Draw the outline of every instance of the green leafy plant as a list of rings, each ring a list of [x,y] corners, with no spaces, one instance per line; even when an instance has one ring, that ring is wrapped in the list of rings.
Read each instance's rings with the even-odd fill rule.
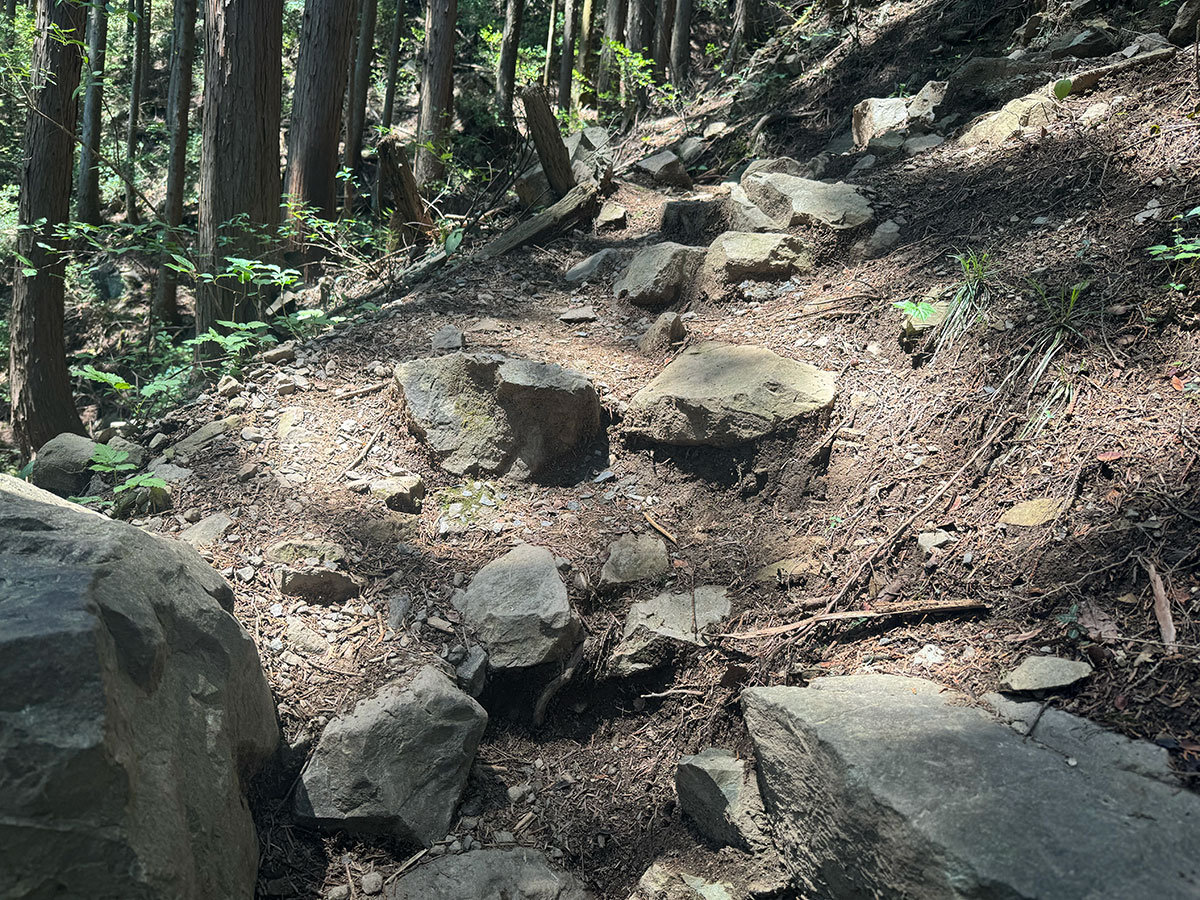
[[[1053,89],[1054,98],[1060,102],[1066,99],[1071,93],[1073,86],[1073,80],[1070,78],[1064,78],[1055,82]]]
[[[129,452],[115,449],[100,443],[95,449],[91,458],[89,469],[102,474],[116,474],[135,470],[137,466],[129,461]]]
[[[1174,229],[1173,241],[1169,244],[1160,244],[1149,247],[1147,251],[1154,259],[1167,263],[1172,279],[1168,284],[1169,288],[1176,291],[1185,291],[1189,284],[1185,279],[1191,278],[1200,262],[1200,233],[1185,233],[1185,224],[1190,220],[1200,217],[1200,205],[1174,218],[1179,224]]]
[[[895,301],[891,304],[907,316],[918,322],[924,322],[933,316],[935,309],[933,303],[926,299],[916,301],[910,300]]]
[[[121,484],[114,487],[114,493],[119,494],[126,491],[140,488],[165,490],[168,486],[166,481],[152,473],[139,473],[128,478]]]

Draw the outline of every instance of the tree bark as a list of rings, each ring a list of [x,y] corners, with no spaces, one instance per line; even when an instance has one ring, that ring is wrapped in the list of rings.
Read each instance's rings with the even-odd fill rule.
[[[26,456],[60,432],[84,433],[75,408],[65,354],[64,321],[64,287],[65,257],[54,251],[62,248],[52,231],[69,217],[78,86],[81,68],[81,46],[53,37],[52,30],[82,39],[87,8],[73,3],[39,0],[37,11],[37,32],[31,64],[32,108],[27,118],[22,165],[22,187],[19,204],[17,250],[31,265],[17,264],[13,288],[10,327],[10,387],[12,399],[12,425],[17,444]]]
[[[384,103],[382,112],[381,125],[386,130],[391,130],[394,118],[394,107],[399,61],[399,53],[404,20],[404,0],[397,0],[396,14],[390,41]]]
[[[569,111],[571,107],[571,92],[575,59],[576,24],[575,19],[575,0],[564,0],[564,18],[563,35],[560,56],[559,76],[557,90],[557,106],[560,111]]]
[[[755,38],[755,26],[757,14],[757,5],[756,0],[736,0],[730,41],[724,68],[726,72],[732,71],[740,59],[745,50]]]
[[[626,27],[626,46],[632,54],[648,57],[650,53],[649,47],[653,29],[652,0],[628,0],[629,6]],[[623,96],[626,103],[636,103],[639,107],[646,106],[646,92],[644,88],[627,79],[623,87]]]
[[[444,175],[444,164],[440,155],[445,136],[453,119],[453,66],[457,9],[457,0],[427,0],[425,53],[422,77],[420,110],[418,117],[418,146],[415,163],[415,174],[418,185],[422,186]]]
[[[140,219],[135,188],[136,180],[136,158],[138,146],[138,133],[148,38],[143,39],[143,33],[148,31],[147,0],[136,0],[134,12],[136,21],[131,72],[130,97],[126,136],[126,151],[127,179],[125,191],[126,221],[130,224],[140,224]]]
[[[667,65],[670,58],[670,53],[675,11],[675,0],[657,0],[657,11],[654,25],[653,44],[653,57],[654,61],[652,70],[656,80],[660,82],[664,80]]]
[[[542,82],[543,87],[549,87],[554,55],[554,39],[557,28],[557,0],[551,0],[551,4],[547,34],[545,60]]]
[[[611,44],[621,43],[625,32],[626,0],[606,0],[605,23],[603,35],[603,46],[600,54],[596,82],[596,91],[599,102],[606,103],[617,86],[618,73]]]
[[[349,57],[354,29],[355,9],[347,0],[307,0],[301,31],[292,111],[288,136],[288,162],[286,192],[292,200],[313,208],[323,218],[332,219],[335,213],[339,141],[341,129],[343,95],[347,86]]]
[[[378,144],[378,154],[380,162],[380,181],[382,197],[390,197],[394,205],[389,224],[390,240],[394,248],[411,240],[429,236],[435,228],[422,199],[408,161],[401,136],[392,131]]]
[[[567,194],[576,184],[569,155],[561,136],[556,118],[550,109],[544,88],[531,84],[522,91],[522,98],[526,113],[526,126],[535,146],[541,165],[556,199]]]
[[[262,256],[261,238],[249,232],[245,225],[274,227],[278,222],[280,197],[279,144],[282,79],[282,28],[283,0],[206,0],[205,57],[199,231],[200,254],[210,273],[221,273],[229,256]],[[198,286],[196,328],[201,335],[218,320],[247,321],[255,288],[221,279]]]
[[[88,28],[88,61],[77,182],[76,216],[80,221],[96,225],[101,223],[98,158],[102,132],[101,121],[108,23],[108,13],[103,3],[91,7]]]
[[[197,0],[175,0],[171,68],[168,96],[167,123],[169,134],[169,154],[165,197],[162,215],[168,230],[167,240],[171,246],[177,243],[177,232],[183,218],[190,107],[193,83],[193,66],[195,51],[195,25],[197,13]],[[175,323],[179,318],[177,299],[178,275],[167,265],[168,259],[160,260],[154,311],[162,322]]]
[[[345,168],[356,175],[360,167],[364,137],[366,110],[370,73],[374,50],[374,37],[377,18],[377,0],[362,0],[356,58],[349,102],[343,164]],[[355,189],[354,177],[345,180],[344,211],[353,212]]]
[[[499,117],[504,122],[511,123],[513,118],[513,103],[515,80],[515,72],[518,60],[520,37],[524,10],[525,0],[507,0],[505,20],[498,63],[496,85],[496,95]]]
[[[676,0],[676,6],[671,49],[671,80],[677,90],[682,91],[687,83],[689,76],[691,45],[691,25],[693,0]]]
[[[574,98],[577,105],[594,102],[593,85],[594,73],[594,55],[592,51],[594,15],[594,0],[583,0],[580,21],[576,63],[575,67],[581,77],[581,82],[574,91]]]

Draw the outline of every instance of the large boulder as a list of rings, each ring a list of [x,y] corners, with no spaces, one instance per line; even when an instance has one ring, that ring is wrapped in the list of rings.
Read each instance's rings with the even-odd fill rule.
[[[704,259],[705,249],[671,242],[663,242],[645,248],[636,253],[620,280],[614,286],[615,296],[638,306],[657,307],[672,304],[681,298]]]
[[[560,660],[572,651],[581,636],[582,622],[572,608],[553,556],[547,549],[530,545],[521,545],[486,565],[474,576],[467,590],[456,592],[454,602],[466,624],[472,628],[487,650],[491,667],[497,670],[520,669]]]
[[[650,176],[653,181],[665,185],[691,189],[692,182],[684,162],[673,152],[669,150],[664,150],[641,160],[635,165],[638,169]]]
[[[906,131],[909,125],[908,105],[904,98],[896,97],[870,98],[862,100],[853,108],[852,119],[852,129],[856,145],[866,147],[871,140],[882,134],[892,131]]]
[[[729,231],[719,236],[710,246],[707,252],[705,266],[714,276],[729,282],[736,282],[748,279],[785,279],[795,272],[810,268],[812,263],[812,254],[800,237],[784,233],[752,233]]]
[[[278,733],[273,701],[253,642],[230,613],[234,597],[228,585],[190,547],[105,518],[10,477],[0,476],[0,774],[0,898],[162,898],[252,898],[257,874],[258,844],[244,792],[248,779],[277,747]]]
[[[557,460],[579,450],[600,428],[600,403],[593,385],[583,375],[556,365],[489,354],[462,354],[410,361],[397,366],[394,378],[409,412],[410,428],[424,441],[443,468],[455,475],[507,474],[520,478],[536,477]]]
[[[99,445],[86,437],[70,433],[62,433],[46,442],[37,452],[30,470],[29,478],[34,485],[62,497],[79,496],[86,488],[93,474],[90,468],[93,455]]]
[[[731,448],[761,439],[805,420],[823,420],[834,401],[835,376],[804,363],[779,356],[765,348],[711,342],[687,349],[632,398],[624,426],[628,435],[667,445]]]
[[[327,725],[297,784],[294,807],[299,820],[324,827],[393,836],[402,841],[428,846],[446,835],[464,788],[488,719],[485,710],[436,668],[426,667],[406,686],[388,685]]]
[[[785,226],[765,213],[751,201],[740,183],[734,182],[729,185],[729,194],[725,201],[725,212],[730,230],[738,232],[763,232],[782,231]]]
[[[413,870],[388,887],[385,894],[387,900],[540,900],[591,900],[592,896],[571,874],[553,867],[541,852],[522,847],[508,849],[492,848],[475,850],[461,854],[444,856]]]
[[[960,138],[961,143],[970,146],[1001,143],[1019,134],[1026,128],[1035,128],[1053,121],[1057,116],[1057,105],[1044,90],[1009,101],[999,110],[975,121]]]
[[[608,668],[613,675],[623,677],[654,670],[669,662],[676,652],[688,646],[705,646],[705,631],[730,616],[731,605],[726,589],[718,586],[699,586],[690,592],[663,592],[650,599],[632,605],[625,621],[621,642],[614,651]]]
[[[1200,21],[1200,0],[1184,0],[1178,10],[1173,24],[1168,33],[1167,37],[1171,44],[1182,47],[1189,45],[1197,40],[1197,25]]]
[[[837,230],[855,228],[872,220],[874,214],[869,202],[856,186],[840,182],[831,184],[781,173],[756,174],[742,180],[742,185],[749,199],[769,218],[789,227],[800,225],[823,226]]]
[[[993,699],[1005,717],[969,705],[966,697],[923,679],[884,675],[819,678],[807,687],[751,688],[742,695],[746,722],[757,753],[764,800],[778,845],[806,897],[904,896],[946,900],[974,897],[1051,897],[1062,900],[1146,897],[1195,897],[1200,886],[1200,861],[1193,850],[1200,841],[1200,797],[1182,789],[1169,773],[1165,749],[1123,738],[1067,713]]]

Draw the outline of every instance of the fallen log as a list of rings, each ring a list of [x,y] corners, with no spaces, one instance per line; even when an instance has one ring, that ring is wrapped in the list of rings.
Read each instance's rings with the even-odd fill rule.
[[[598,210],[599,189],[595,184],[581,184],[573,188],[560,200],[545,210],[507,230],[481,249],[477,255],[482,259],[494,258],[533,241],[551,236],[569,227],[591,220]]]

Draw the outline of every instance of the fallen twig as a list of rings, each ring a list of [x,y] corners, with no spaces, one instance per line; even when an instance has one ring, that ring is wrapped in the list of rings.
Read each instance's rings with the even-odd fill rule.
[[[947,603],[918,603],[896,604],[885,610],[851,610],[819,613],[801,621],[747,632],[722,634],[717,636],[736,640],[748,640],[785,634],[802,629],[806,629],[823,622],[862,619],[876,619],[928,614],[954,613],[987,611],[989,607],[981,601],[963,601]]]
[[[346,400],[370,394],[385,389],[390,383],[390,381],[382,381],[361,388],[333,395],[333,400]]]
[[[644,511],[643,516],[651,526],[673,544],[678,544],[676,537],[669,532],[654,519],[649,512]]]
[[[1177,635],[1169,600],[1162,578],[1157,572],[1153,563],[1146,563],[1145,567],[1154,597],[1154,611],[1163,643],[1169,652],[1175,652],[1177,648],[1176,637]]]
[[[375,431],[361,451],[346,469],[347,472],[355,470],[361,464],[383,432],[387,425],[382,425]]]

